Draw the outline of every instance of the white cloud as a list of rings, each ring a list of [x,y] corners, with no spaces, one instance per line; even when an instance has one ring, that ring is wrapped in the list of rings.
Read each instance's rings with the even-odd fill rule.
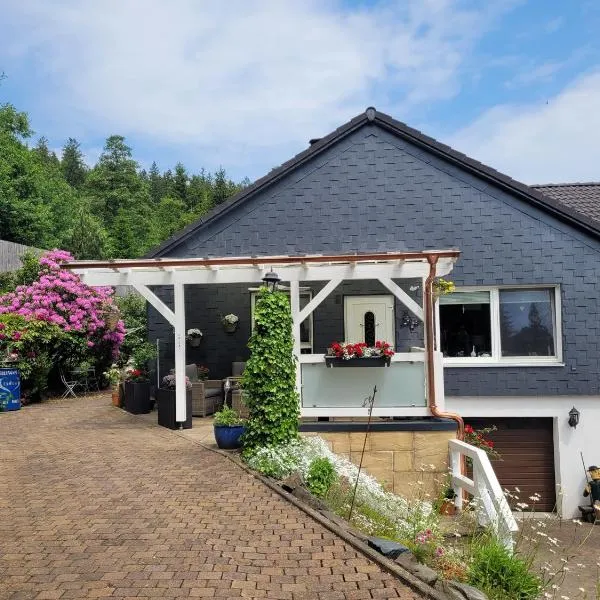
[[[56,119],[94,123],[97,132],[115,131],[146,136],[159,144],[183,144],[251,163],[247,153],[281,150],[282,146],[304,143],[311,137],[324,134],[370,104],[375,93],[380,100],[378,108],[405,115],[413,106],[455,96],[460,89],[461,70],[469,60],[473,47],[500,14],[512,6],[512,0],[484,4],[495,5],[476,10],[448,0],[401,0],[382,2],[368,8],[349,8],[334,0],[282,0],[207,2],[191,0],[112,0],[83,2],[76,0],[14,2],[6,18],[12,23],[12,35],[2,42],[7,56],[33,59],[39,65],[41,61],[50,84],[43,99],[56,110]]]
[[[600,72],[594,72],[575,80],[557,95],[546,102],[531,104],[498,106],[489,110],[469,126],[453,135],[448,141],[453,147],[525,183],[539,183],[600,180],[600,166],[598,160],[598,141],[600,137]]]

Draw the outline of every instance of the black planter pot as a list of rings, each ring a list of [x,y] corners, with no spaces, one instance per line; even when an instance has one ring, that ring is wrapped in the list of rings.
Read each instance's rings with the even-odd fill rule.
[[[156,388],[155,394],[158,407],[158,424],[162,426],[173,430],[178,429],[180,424],[176,420],[176,411],[175,406],[176,402],[175,393],[175,389]],[[188,429],[192,428],[192,393],[189,389],[186,394],[186,420],[183,424],[183,429]]]
[[[327,367],[342,367],[340,368],[349,367],[386,367],[390,365],[390,357],[385,356],[381,357],[369,357],[345,359],[326,355],[325,360]]]
[[[152,404],[150,397],[150,382],[124,382],[124,409],[133,414],[142,414],[151,412]]]

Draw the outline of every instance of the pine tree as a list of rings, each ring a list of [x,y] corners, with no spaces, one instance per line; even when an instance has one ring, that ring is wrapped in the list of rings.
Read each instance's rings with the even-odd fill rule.
[[[84,183],[86,178],[87,170],[82,153],[80,149],[80,144],[75,138],[69,138],[63,148],[61,164],[61,169],[66,180],[73,188],[80,188]]]
[[[156,162],[154,161],[152,164],[148,174],[149,188],[150,199],[153,204],[158,204],[160,200],[163,196],[163,189],[164,187],[161,175]]]
[[[186,170],[182,163],[178,162],[175,168],[175,173],[173,181],[173,195],[178,198],[182,201],[187,205],[187,196],[189,180]]]

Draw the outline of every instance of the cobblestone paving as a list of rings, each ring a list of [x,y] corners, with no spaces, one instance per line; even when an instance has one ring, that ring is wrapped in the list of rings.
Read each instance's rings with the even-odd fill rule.
[[[164,429],[150,426],[112,406],[107,395],[47,403],[0,415],[0,599],[109,598],[177,598],[184,597],[306,599],[416,598],[415,593],[293,506],[283,500],[230,461]]]

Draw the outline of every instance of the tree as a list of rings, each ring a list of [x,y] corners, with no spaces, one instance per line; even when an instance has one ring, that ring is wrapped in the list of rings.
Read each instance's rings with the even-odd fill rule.
[[[182,163],[178,162],[175,168],[175,173],[173,181],[173,195],[178,198],[185,203],[186,203],[189,180],[186,170]]]
[[[153,223],[148,213],[144,211],[140,211],[136,205],[121,207],[114,218],[111,232],[113,253],[114,257],[125,258],[135,258],[144,254],[144,253],[159,242],[154,235]]]
[[[80,148],[80,144],[75,138],[68,138],[68,142],[64,145],[62,153],[61,168],[66,181],[74,188],[80,188],[85,182],[87,172],[87,168]]]
[[[153,204],[157,204],[163,196],[163,191],[164,187],[162,179],[156,162],[154,161],[152,164],[148,174],[149,189],[150,199]]]
[[[76,259],[83,260],[96,260],[106,258],[111,256],[111,242],[108,234],[101,222],[87,207],[81,206],[77,211],[74,226],[65,241],[64,247],[73,254]]]
[[[110,226],[121,209],[128,210],[137,205],[142,213],[149,201],[148,193],[137,173],[138,164],[133,160],[131,148],[126,144],[124,136],[114,135],[107,138],[103,151],[97,164],[88,175],[86,187],[90,194],[94,199],[94,212]]]
[[[45,165],[55,167],[59,165],[59,162],[55,153],[50,151],[48,147],[48,139],[42,136],[39,139],[36,145],[33,150],[33,152]]]
[[[155,238],[161,241],[167,239],[187,224],[186,213],[186,208],[184,202],[178,198],[172,198],[167,196],[161,199],[154,213],[154,230]]]

